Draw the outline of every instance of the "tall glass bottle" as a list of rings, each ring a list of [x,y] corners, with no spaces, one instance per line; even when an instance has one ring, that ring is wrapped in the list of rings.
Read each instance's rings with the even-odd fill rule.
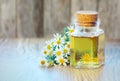
[[[76,68],[97,68],[103,65],[104,63],[104,32],[103,30],[99,28],[99,24],[100,22],[98,18],[98,12],[92,11],[80,11],[75,14],[75,19],[76,21],[72,23],[75,24],[75,32],[71,34],[70,39],[70,45],[71,53],[70,60],[71,66],[74,66]]]

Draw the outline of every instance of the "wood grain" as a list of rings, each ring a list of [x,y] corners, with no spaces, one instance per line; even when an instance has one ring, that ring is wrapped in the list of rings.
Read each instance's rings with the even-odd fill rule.
[[[119,39],[118,40],[120,39],[120,34],[119,33],[120,29],[119,24],[120,20],[120,16],[117,14],[120,14],[119,8],[120,6],[120,1],[118,0],[116,0],[112,1],[112,0],[108,2],[107,0],[99,0],[99,7],[100,17],[102,21],[101,27],[104,29],[105,29],[106,35],[107,38],[110,39],[117,39],[115,40]]]
[[[33,0],[17,0],[17,33],[18,37],[35,37],[36,36],[35,29],[33,23]]]
[[[64,27],[68,26],[68,25],[70,22],[70,13],[71,15],[70,10],[70,0],[44,0],[44,33],[47,35],[54,33],[57,33],[58,31],[58,33],[63,30]]]
[[[99,0],[82,0],[83,4],[83,10],[92,10],[96,11],[97,5],[97,1]]]
[[[109,24],[108,32],[109,31],[108,33],[107,31],[107,36],[109,34],[109,38],[118,39],[120,38],[120,34],[118,33],[120,30],[119,24],[120,20],[120,18],[118,14],[120,14],[119,8],[120,6],[120,1],[115,0],[114,2],[110,2],[109,5],[110,10],[109,8],[110,13],[109,15],[110,19],[111,24],[110,22]],[[112,33],[109,33],[110,31]]]
[[[71,6],[72,4],[71,9],[71,15],[73,16],[76,11],[83,10],[92,10],[96,11],[97,9],[97,0],[71,0]]]
[[[17,33],[18,37],[24,37],[22,38],[26,37],[30,37],[28,38],[34,37],[38,37],[43,36],[43,0],[17,0]]]
[[[44,44],[44,41],[47,40],[43,38],[41,39],[0,39],[0,81],[120,81],[120,76],[119,78],[120,72],[120,58],[119,60],[120,54],[120,42],[106,42],[105,51],[105,64],[103,67],[96,69],[76,69],[72,67],[69,66],[67,67],[58,66],[50,68],[39,67],[39,62],[40,58],[42,58],[41,53],[40,51]]]
[[[120,35],[119,33],[120,29],[119,25],[120,19],[119,13],[120,14],[119,8],[120,6],[120,1],[118,0],[110,0],[108,3],[108,0],[0,0],[0,38],[28,38],[41,37],[55,33],[59,33],[64,30],[63,29],[64,27],[69,25],[71,20],[72,20],[74,13],[79,10],[94,10],[99,12],[99,14],[101,21],[101,28],[105,30],[106,38],[109,39],[116,40],[120,40]]]
[[[71,16],[73,17],[76,11],[82,10],[83,9],[82,5],[83,7],[82,0],[71,0]]]
[[[98,4],[98,12],[99,12],[99,15],[101,20],[101,26],[100,27],[105,30],[105,33],[107,37],[107,32],[110,32],[108,30],[110,30],[108,29],[110,25],[108,23],[110,23],[110,16],[109,15],[110,14],[110,11],[109,10],[111,9],[108,6],[110,2],[107,2],[107,0],[99,0],[99,4]],[[107,30],[108,29],[108,30]]]
[[[11,37],[12,38],[16,38],[16,31],[17,33],[16,28],[16,0],[1,0],[1,1],[0,5],[1,3],[0,8],[1,14],[0,12],[1,16],[0,14],[1,18],[1,24],[0,28],[1,30],[0,37],[1,37],[5,38],[3,37],[7,38]]]
[[[34,9],[33,14],[34,12],[33,16],[34,14],[34,21],[33,19],[34,23],[34,26],[36,30],[35,32],[36,32],[37,37],[43,37],[44,33],[44,27],[43,22],[44,24],[43,20],[44,22],[44,0],[34,0]]]
[[[2,37],[2,33],[1,26],[1,0],[0,1],[0,37]]]

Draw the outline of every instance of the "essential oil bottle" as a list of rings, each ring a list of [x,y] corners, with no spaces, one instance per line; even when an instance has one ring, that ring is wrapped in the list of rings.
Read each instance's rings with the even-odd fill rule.
[[[79,11],[75,13],[75,18],[73,23],[75,27],[75,32],[71,34],[70,39],[70,51],[71,49],[70,54],[71,52],[70,59],[70,65],[76,68],[98,68],[104,64],[104,32],[103,30],[99,28],[100,23],[100,19],[98,17],[98,12],[94,11]]]

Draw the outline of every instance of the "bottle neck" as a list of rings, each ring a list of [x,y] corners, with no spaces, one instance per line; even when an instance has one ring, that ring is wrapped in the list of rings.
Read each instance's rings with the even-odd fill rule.
[[[76,20],[72,21],[72,24],[76,25],[75,26],[75,30],[81,32],[87,32],[85,33],[90,32],[95,32],[99,29],[100,23],[100,19],[98,19],[94,26],[87,26],[89,25],[86,26],[82,25],[84,26],[79,25],[79,24]]]

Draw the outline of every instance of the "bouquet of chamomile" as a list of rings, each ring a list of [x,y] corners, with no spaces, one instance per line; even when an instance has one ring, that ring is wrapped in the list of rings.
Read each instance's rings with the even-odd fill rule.
[[[42,51],[42,56],[43,54],[44,58],[40,60],[40,65],[42,66],[49,67],[59,65],[66,66],[70,64],[70,34],[74,32],[74,26],[72,25],[69,26],[64,28],[64,32],[60,34],[57,33],[53,35],[54,37],[54,38],[45,42],[45,45]]]

